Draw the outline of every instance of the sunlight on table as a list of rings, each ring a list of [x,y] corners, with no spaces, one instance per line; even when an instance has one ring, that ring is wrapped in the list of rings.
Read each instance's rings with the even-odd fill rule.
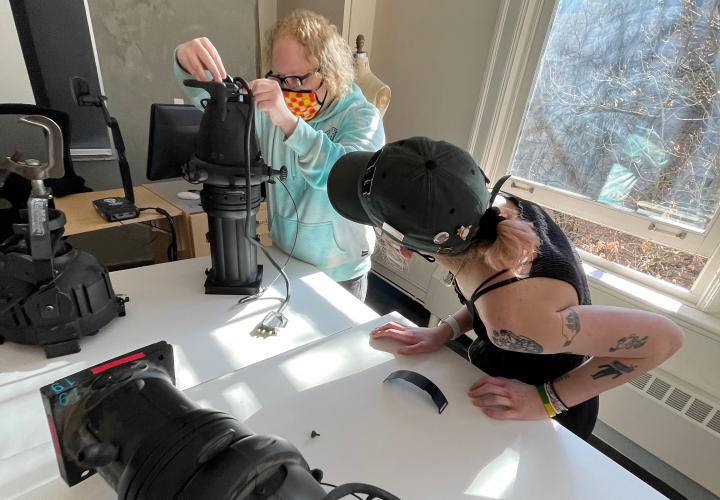
[[[519,463],[519,454],[509,447],[501,454],[482,469],[475,478],[470,486],[464,493],[468,495],[477,496],[489,499],[500,499],[506,496],[510,491],[515,482]]]
[[[320,346],[305,351],[281,363],[280,369],[299,392],[319,386],[364,371],[394,358],[393,354],[378,350],[367,351],[369,337],[359,336],[349,343],[334,342],[332,339]],[[364,352],[363,363],[359,364],[356,361],[357,352]]]

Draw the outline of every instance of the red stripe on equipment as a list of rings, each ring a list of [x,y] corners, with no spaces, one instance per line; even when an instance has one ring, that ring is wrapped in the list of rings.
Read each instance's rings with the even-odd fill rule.
[[[55,425],[52,416],[48,415],[47,419],[50,429],[51,436],[56,455],[61,454],[59,442]]]
[[[91,368],[91,372],[95,375],[112,368],[135,360],[140,359],[145,357],[145,353],[141,352],[121,358],[117,360],[113,361]]]

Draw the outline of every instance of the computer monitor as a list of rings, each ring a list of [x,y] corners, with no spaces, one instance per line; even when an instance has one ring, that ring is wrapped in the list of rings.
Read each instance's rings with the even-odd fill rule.
[[[152,181],[173,178],[182,176],[182,168],[193,156],[195,152],[195,138],[198,132],[203,112],[191,105],[159,104],[151,104],[147,167],[147,178]]]

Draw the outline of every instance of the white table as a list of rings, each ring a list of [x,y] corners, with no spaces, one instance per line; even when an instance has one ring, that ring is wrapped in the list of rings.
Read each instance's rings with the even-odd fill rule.
[[[599,499],[656,499],[664,497],[562,427],[550,421],[521,422],[491,420],[470,404],[466,394],[468,386],[482,374],[450,350],[408,357],[395,355],[398,344],[390,340],[370,341],[367,331],[391,318],[385,317],[254,364],[187,390],[186,394],[202,405],[232,413],[257,433],[281,435],[299,448],[311,467],[322,468],[329,483],[364,482],[381,487],[405,500],[502,499]],[[82,498],[115,499],[114,492],[97,475],[70,489],[57,477],[23,497],[38,500]],[[442,389],[449,402],[442,415],[426,393],[402,380],[383,383],[388,374],[399,369],[410,369],[427,376]],[[313,429],[321,435],[313,439],[309,436]]]
[[[284,297],[284,283],[281,277],[261,300],[241,306],[237,305],[238,296],[204,295],[204,270],[210,266],[210,258],[198,258],[110,273],[115,292],[128,295],[127,316],[111,321],[97,335],[81,339],[81,352],[48,360],[40,347],[8,343],[0,346],[0,498],[12,497],[30,489],[57,471],[44,411],[38,389],[64,376],[160,340],[167,340],[174,347],[177,384],[180,389],[185,389],[333,333],[345,330],[378,317],[376,313],[360,302],[326,275],[307,264],[292,259],[286,270],[291,279],[292,297],[285,313],[289,321],[277,336],[266,338],[253,337],[249,334],[268,312],[280,304],[269,297]],[[264,266],[263,284],[268,284],[277,273],[260,253],[257,260]],[[275,249],[270,249],[275,260],[282,266],[287,257]]]

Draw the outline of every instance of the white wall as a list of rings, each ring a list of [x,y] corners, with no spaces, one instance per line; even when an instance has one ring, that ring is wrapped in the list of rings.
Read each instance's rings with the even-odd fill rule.
[[[151,103],[172,103],[174,97],[183,97],[183,93],[176,83],[172,71],[174,49],[180,43],[198,36],[206,36],[212,40],[222,57],[226,70],[232,75],[251,79],[257,76],[257,0],[215,0],[211,7],[189,0],[175,0],[171,2],[148,2],[144,0],[126,0],[121,9],[114,0],[93,0],[88,2],[98,54],[100,69],[111,114],[117,118],[122,132],[134,183],[139,184],[146,182],[149,112]],[[94,189],[106,189],[120,186],[120,176],[115,162],[76,162],[75,167]]]
[[[258,75],[265,75],[270,69],[268,60],[267,62],[266,53],[268,48],[267,37],[277,19],[277,10],[278,12],[277,0],[262,0],[258,2],[258,34],[259,38],[258,43]]]
[[[376,0],[375,19],[370,63],[374,73],[391,87],[392,99],[384,121],[388,142],[414,135],[425,135],[467,147],[497,19],[500,0],[457,0],[439,3],[432,0]]]
[[[345,10],[350,12],[346,15],[347,21],[347,25],[343,32],[343,35],[350,45],[352,50],[356,51],[356,39],[359,34],[363,34],[365,38],[365,44],[363,49],[372,58],[372,48],[373,30],[376,12],[376,0],[350,0]]]
[[[0,58],[0,74],[3,80],[0,89],[0,103],[24,103],[35,104],[34,98],[22,53],[9,1],[1,1],[0,6],[0,46],[3,54]]]

